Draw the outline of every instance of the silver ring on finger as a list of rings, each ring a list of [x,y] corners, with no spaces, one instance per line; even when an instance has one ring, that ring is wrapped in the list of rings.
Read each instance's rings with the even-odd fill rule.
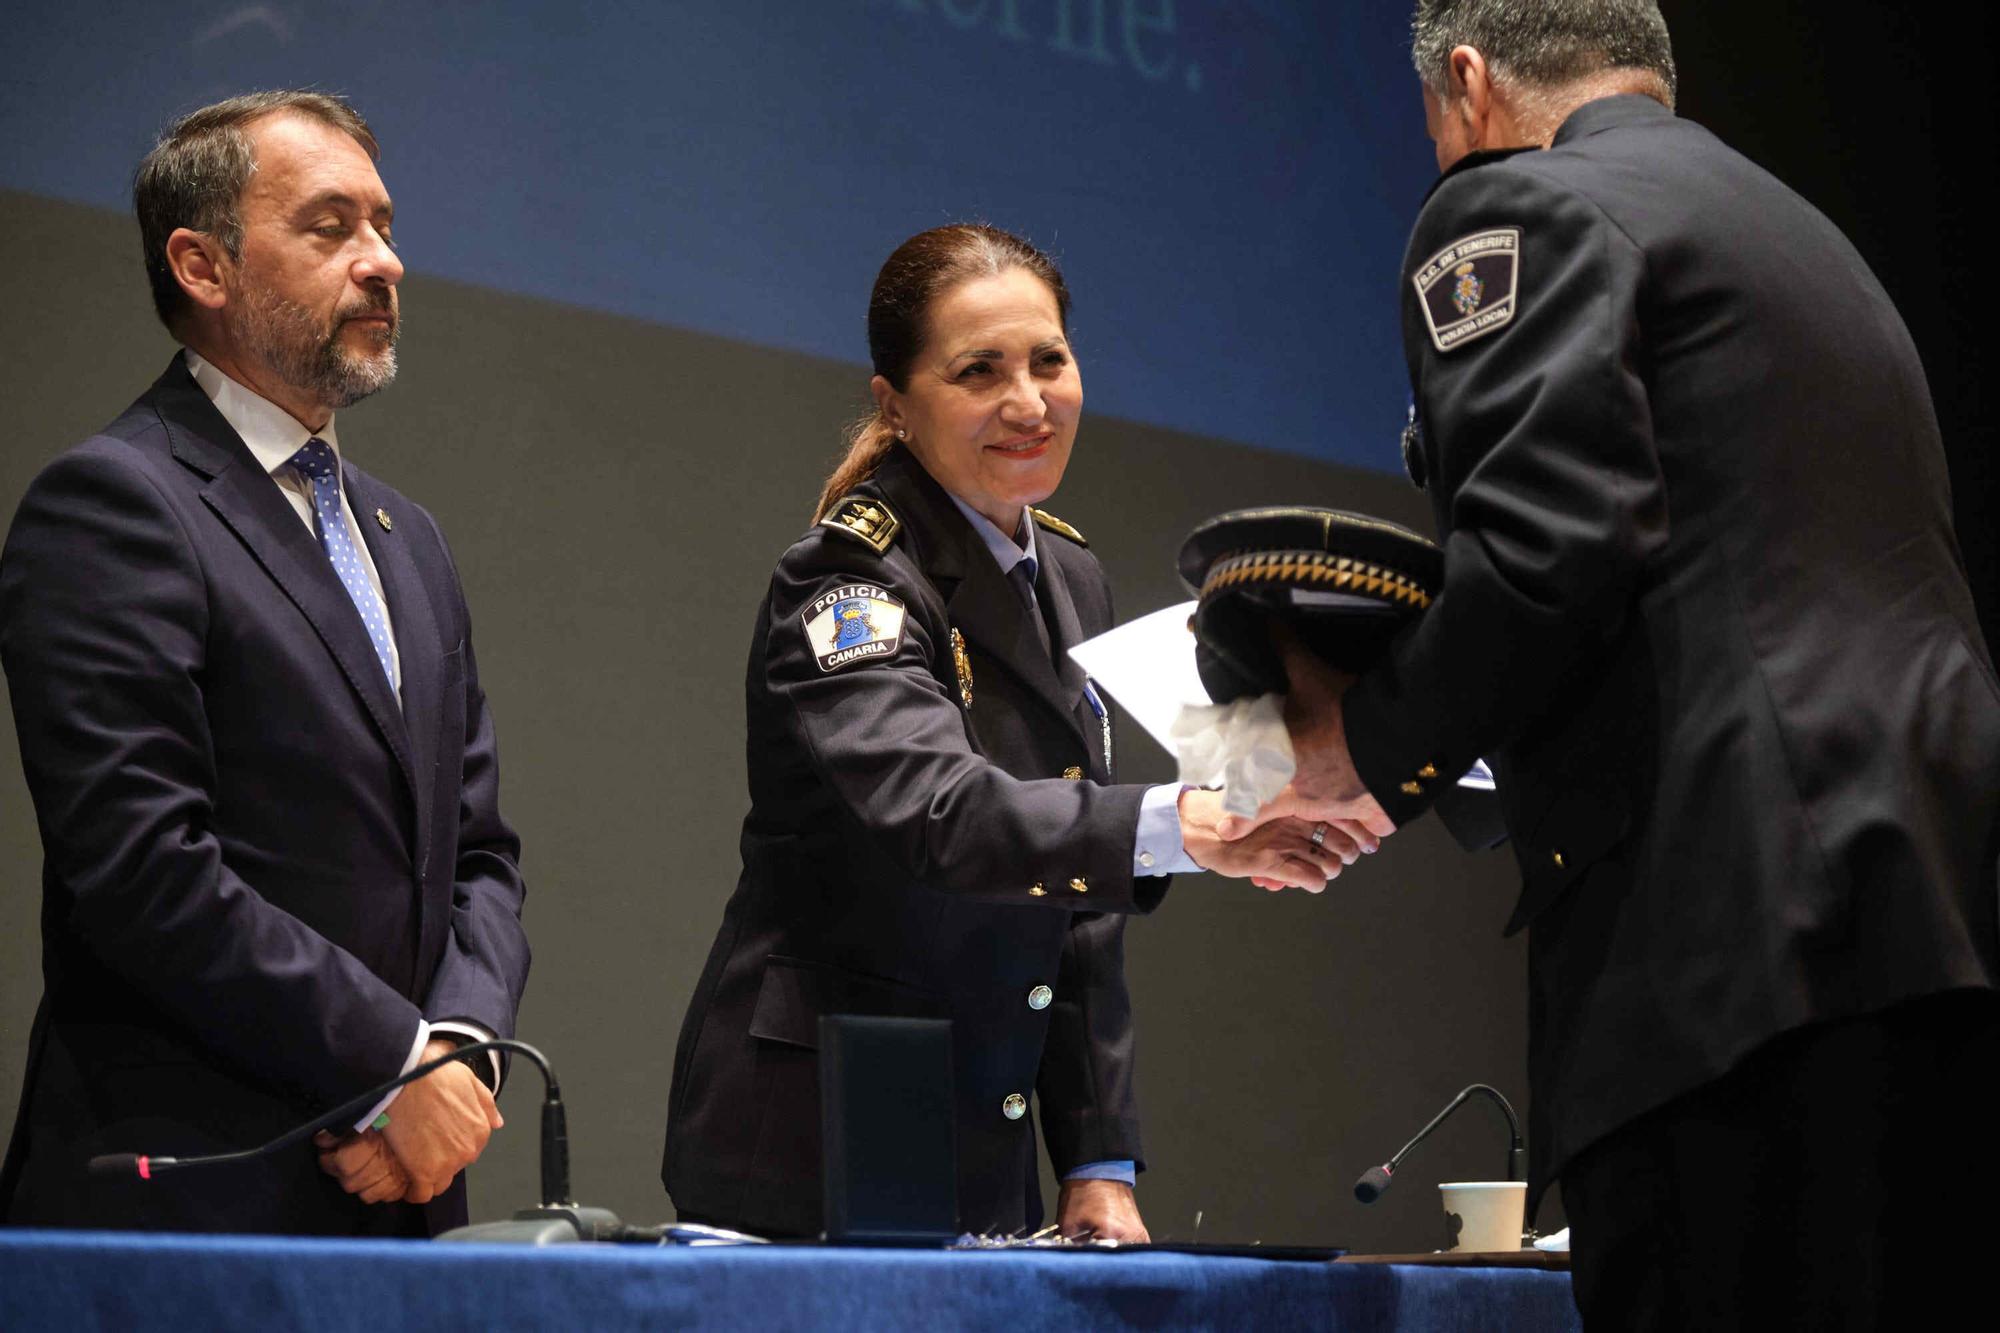
[[[1323,845],[1328,829],[1327,823],[1319,822],[1315,826],[1310,838],[1311,843],[1315,848]]]

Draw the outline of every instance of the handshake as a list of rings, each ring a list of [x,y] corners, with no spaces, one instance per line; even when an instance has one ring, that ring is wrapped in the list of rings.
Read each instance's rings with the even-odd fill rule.
[[[493,1131],[504,1124],[492,1094],[466,1064],[454,1061],[405,1086],[391,1105],[386,1125],[338,1136],[324,1131],[315,1137],[321,1169],[365,1203],[397,1202],[424,1204],[448,1188],[456,1175],[478,1158]],[[441,1038],[427,1043],[419,1062],[427,1062],[451,1054],[457,1043]]]
[[[1316,894],[1363,854],[1372,854],[1396,827],[1362,783],[1349,755],[1342,718],[1341,699],[1354,677],[1330,667],[1280,626],[1272,635],[1289,679],[1284,714],[1297,765],[1292,782],[1252,817],[1223,815],[1219,792],[1186,790],[1180,800],[1183,841],[1188,854],[1205,869],[1247,879],[1270,891],[1294,886]]]
[[[1183,582],[1199,599],[1189,626],[1197,637],[1196,663],[1208,696],[1218,703],[1284,691],[1284,720],[1296,762],[1291,783],[1250,817],[1225,816],[1215,793],[1182,793],[1183,846],[1203,868],[1247,878],[1271,891],[1293,885],[1314,893],[1395,831],[1395,825],[1363,783],[1349,753],[1342,712],[1344,695],[1356,677],[1389,651],[1395,637],[1442,594],[1444,553],[1424,536],[1368,514],[1282,505],[1225,512],[1198,525],[1183,543],[1176,563]]]

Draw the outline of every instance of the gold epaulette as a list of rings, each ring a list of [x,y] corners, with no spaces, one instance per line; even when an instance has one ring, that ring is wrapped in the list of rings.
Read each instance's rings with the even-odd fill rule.
[[[1059,534],[1087,548],[1089,544],[1086,538],[1076,529],[1062,520],[1038,508],[1030,506],[1029,511],[1035,520],[1041,527]]]
[[[851,536],[869,546],[878,554],[885,554],[894,541],[902,526],[899,520],[882,501],[864,495],[854,494],[837,501],[820,523]]]

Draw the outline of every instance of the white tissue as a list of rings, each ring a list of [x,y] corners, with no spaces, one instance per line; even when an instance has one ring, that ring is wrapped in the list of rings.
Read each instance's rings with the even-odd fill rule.
[[[1265,695],[1221,705],[1184,705],[1169,730],[1179,765],[1179,782],[1190,786],[1221,787],[1225,813],[1249,817],[1273,798],[1291,781],[1296,769],[1295,756],[1282,715],[1282,696]]]

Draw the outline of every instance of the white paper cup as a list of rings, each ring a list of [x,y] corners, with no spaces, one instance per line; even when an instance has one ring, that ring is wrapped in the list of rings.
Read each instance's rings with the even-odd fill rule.
[[[1478,1252],[1516,1251],[1521,1248],[1524,1229],[1526,1182],[1448,1182],[1440,1185],[1446,1224],[1445,1251]]]

